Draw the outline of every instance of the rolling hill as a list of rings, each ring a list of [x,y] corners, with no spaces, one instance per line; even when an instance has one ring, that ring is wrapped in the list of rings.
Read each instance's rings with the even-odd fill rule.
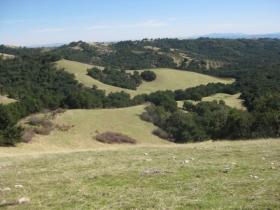
[[[213,83],[219,83],[217,82],[228,84],[233,82],[233,79],[224,79],[197,73],[188,71],[182,71],[173,69],[163,68],[150,69],[155,72],[157,76],[156,80],[152,82],[144,82],[138,87],[136,91],[117,87],[105,84],[96,80],[86,74],[88,69],[94,66],[85,64],[79,62],[66,60],[64,59],[56,62],[59,68],[63,68],[67,71],[75,75],[78,81],[79,81],[86,86],[91,87],[95,85],[100,89],[106,90],[106,93],[123,91],[128,93],[133,96],[145,93],[149,93],[154,92],[158,90],[169,90],[184,89],[204,84]],[[142,70],[136,70],[140,72],[144,70]]]
[[[0,147],[0,153],[3,154],[36,153],[40,152],[63,151],[82,149],[90,149],[103,147],[107,147],[107,144],[103,144],[95,140],[95,136],[99,133],[109,131],[118,132],[129,136],[137,140],[137,144],[169,144],[170,142],[163,140],[152,134],[152,131],[157,128],[151,123],[141,120],[139,115],[144,111],[145,105],[115,109],[104,109],[82,110],[77,109],[73,110],[68,110],[64,113],[59,114],[52,122],[61,126],[69,126],[72,128],[67,131],[63,131],[56,129],[49,135],[36,135],[31,142],[27,144],[25,143],[18,144],[17,147],[7,148]],[[22,120],[26,121],[27,119]]]

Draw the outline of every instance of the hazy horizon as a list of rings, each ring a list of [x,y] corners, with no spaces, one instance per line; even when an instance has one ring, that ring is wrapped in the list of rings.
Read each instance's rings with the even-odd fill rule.
[[[280,18],[280,2],[275,0],[251,0],[245,1],[237,0],[233,2],[217,0],[194,0],[183,2],[179,0],[152,1],[144,0],[142,2],[125,0],[117,3],[113,0],[92,0],[94,1],[84,0],[79,2],[72,0],[67,1],[63,0],[57,1],[51,0],[38,3],[38,1],[32,0],[11,0],[4,2],[0,2],[2,12],[0,15],[0,44],[19,45],[23,46],[40,45],[54,43],[65,43],[73,41],[82,40],[90,42],[102,42],[126,40],[134,40],[146,38],[158,38],[191,37],[214,33],[233,33],[256,34],[263,34],[280,32],[280,26],[278,22]]]

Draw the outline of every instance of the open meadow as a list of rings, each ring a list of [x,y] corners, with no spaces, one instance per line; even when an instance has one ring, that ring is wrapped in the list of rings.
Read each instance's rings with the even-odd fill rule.
[[[238,141],[229,141],[194,143],[183,145],[174,145],[176,144],[142,146],[138,145],[110,147],[83,151],[42,154],[17,155],[0,157],[0,202],[2,206],[8,203],[12,205],[7,209],[100,209],[280,209],[280,143],[278,139],[266,140]],[[27,203],[21,204],[15,203],[19,198]]]

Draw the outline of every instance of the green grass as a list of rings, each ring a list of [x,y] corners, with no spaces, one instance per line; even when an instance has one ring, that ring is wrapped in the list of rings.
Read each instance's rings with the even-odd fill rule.
[[[100,89],[106,90],[106,93],[124,91],[128,93],[132,96],[145,93],[149,93],[154,92],[158,90],[169,90],[184,89],[204,84],[221,82],[226,84],[231,83],[235,80],[229,79],[218,78],[214,77],[193,72],[176,70],[174,69],[151,69],[156,73],[157,77],[155,81],[149,82],[144,82],[138,87],[136,91],[126,89],[104,84],[94,79],[87,75],[87,69],[93,66],[77,62],[65,60],[61,60],[57,62],[58,67],[65,68],[65,70],[71,73],[75,74],[78,81],[89,87],[92,87],[92,85],[96,85]],[[139,70],[140,72],[144,70]]]
[[[9,98],[6,96],[1,96],[0,94],[0,104],[5,104],[3,105],[13,103],[17,101],[14,99]]]
[[[13,206],[8,209],[92,209],[280,209],[280,140],[260,140],[258,141],[210,142],[182,145],[168,145],[143,147],[135,146],[124,146],[120,148],[67,153],[0,157],[0,189],[9,187],[11,191],[0,191],[0,201],[13,201],[22,197],[28,197],[31,203]],[[15,185],[22,185],[22,188],[15,188]]]
[[[238,109],[242,110],[246,110],[246,108],[243,104],[243,100],[238,97],[240,97],[240,93],[235,94],[233,95],[222,93],[216,93],[218,94],[214,94],[214,95],[202,98],[202,101],[214,101],[214,100],[218,101],[223,100],[227,106]],[[179,108],[182,108],[184,103],[184,101],[177,101],[177,104]],[[199,102],[200,101],[195,101],[187,100],[195,104]]]

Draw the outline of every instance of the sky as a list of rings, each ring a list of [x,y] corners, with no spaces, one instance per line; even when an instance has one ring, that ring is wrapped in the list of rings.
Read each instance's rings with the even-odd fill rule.
[[[180,37],[178,38],[197,36],[212,33],[237,33],[258,34],[280,32],[280,0],[0,0],[0,44],[4,44],[26,46],[57,43],[64,43],[81,40],[92,42],[105,41],[133,40],[147,38],[167,38]]]

